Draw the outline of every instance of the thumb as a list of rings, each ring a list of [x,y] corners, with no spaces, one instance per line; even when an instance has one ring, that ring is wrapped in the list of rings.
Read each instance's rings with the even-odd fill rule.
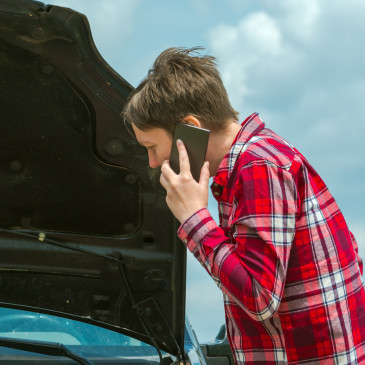
[[[209,165],[209,161],[206,161],[203,166],[201,170],[200,178],[199,180],[199,184],[202,185],[207,188],[209,187],[209,180],[210,176]]]

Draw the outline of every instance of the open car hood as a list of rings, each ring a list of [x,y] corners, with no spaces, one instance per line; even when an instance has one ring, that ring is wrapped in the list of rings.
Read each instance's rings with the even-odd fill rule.
[[[72,318],[112,329],[155,345],[168,352],[177,355],[183,350],[184,325],[186,250],[176,237],[177,223],[166,206],[164,192],[159,183],[159,177],[149,169],[146,151],[137,143],[124,126],[120,114],[132,86],[108,66],[95,47],[86,17],[72,10],[56,6],[47,6],[40,2],[20,0],[0,0],[0,61],[2,106],[0,118],[0,306],[30,310]]]

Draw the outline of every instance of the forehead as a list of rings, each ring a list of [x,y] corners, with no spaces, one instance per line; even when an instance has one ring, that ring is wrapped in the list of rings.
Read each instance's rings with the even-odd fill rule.
[[[168,139],[172,139],[171,135],[164,129],[160,128],[155,128],[144,131],[141,130],[133,124],[132,123],[132,127],[135,133],[137,139],[139,143],[143,145],[154,144],[165,141]]]

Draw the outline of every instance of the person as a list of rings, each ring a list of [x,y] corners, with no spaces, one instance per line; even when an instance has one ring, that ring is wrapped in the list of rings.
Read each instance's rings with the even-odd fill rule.
[[[365,364],[365,292],[362,277],[363,264],[358,255],[357,243],[334,199],[322,179],[301,153],[285,140],[266,127],[259,114],[253,113],[239,125],[237,112],[232,108],[218,71],[215,57],[201,54],[201,48],[170,48],[161,53],[146,77],[131,94],[123,110],[124,122],[132,127],[139,143],[147,149],[150,168],[161,167],[160,182],[166,190],[166,201],[173,214],[181,222],[178,232],[180,238],[213,279],[223,293],[228,337],[236,364]],[[180,161],[180,174],[175,174],[168,163],[174,129],[178,123],[186,123],[211,130],[204,167],[198,183],[192,178],[186,149],[181,141],[177,142]],[[210,177],[214,177],[211,188],[219,206],[219,224],[215,222],[207,208]]]

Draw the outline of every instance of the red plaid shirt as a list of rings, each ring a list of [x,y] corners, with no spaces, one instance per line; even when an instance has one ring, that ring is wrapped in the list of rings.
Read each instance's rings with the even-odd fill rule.
[[[222,162],[214,179],[212,190],[219,203],[220,226],[215,222],[207,209],[200,210],[182,224],[179,230],[179,236],[212,277],[223,292],[228,336],[237,364],[365,364],[365,292],[362,277],[362,262],[358,256],[357,245],[334,199],[323,181],[302,155],[282,138],[266,128],[258,113],[246,119],[229,152]]]

